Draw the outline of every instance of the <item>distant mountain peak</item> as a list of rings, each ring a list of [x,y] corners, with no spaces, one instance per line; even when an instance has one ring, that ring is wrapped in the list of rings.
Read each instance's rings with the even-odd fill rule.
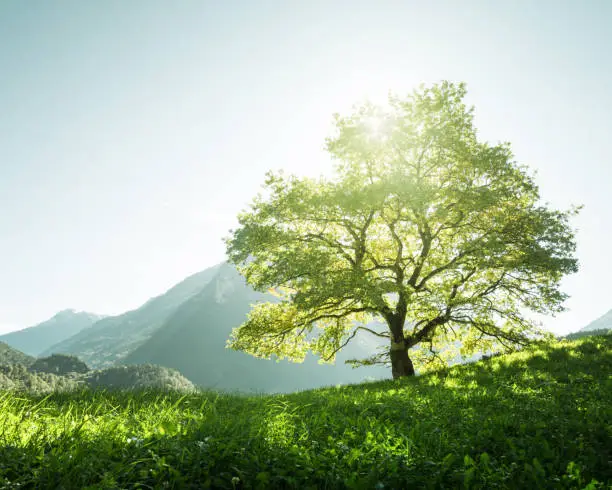
[[[19,330],[0,336],[0,340],[5,342],[9,345],[29,355],[34,356],[41,354],[44,350],[61,341],[72,336],[102,319],[105,316],[83,311],[77,311],[73,309],[66,309],[57,313],[51,318],[36,325]]]
[[[590,331],[604,329],[612,329],[612,310],[609,311],[595,320],[590,323],[586,326],[579,330],[581,331]]]
[[[83,330],[48,347],[42,354],[60,353],[77,355],[89,365],[95,368],[107,367],[115,363],[149,338],[157,328],[161,327],[167,318],[183,303],[206,287],[210,281],[218,275],[221,264],[219,264],[191,275],[169,289],[164,293],[150,299],[140,307],[122,314],[105,317],[88,328]]]
[[[72,308],[68,308],[62,310],[55,314],[52,318],[59,318],[73,316],[88,316],[95,317],[100,319],[105,317],[108,315],[105,315],[89,312],[83,310],[79,310]]]
[[[286,392],[322,386],[363,381],[367,377],[377,379],[388,375],[388,370],[377,366],[356,369],[344,364],[344,360],[352,358],[363,358],[372,354],[373,343],[365,341],[352,344],[341,353],[335,365],[321,365],[315,356],[309,355],[304,363],[298,364],[282,361],[278,363],[272,360],[258,359],[243,352],[238,352],[227,348],[226,344],[233,328],[237,327],[246,320],[252,304],[264,301],[277,301],[275,297],[253,290],[231,264],[223,263],[209,283],[197,294],[179,306],[149,338],[119,362],[129,364],[151,363],[176,369],[196,384],[220,390],[256,392]]]

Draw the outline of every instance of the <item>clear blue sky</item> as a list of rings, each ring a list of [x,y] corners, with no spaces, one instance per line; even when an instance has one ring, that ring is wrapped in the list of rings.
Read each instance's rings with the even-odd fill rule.
[[[0,332],[37,323],[65,307],[114,314],[133,308],[190,274],[224,259],[222,238],[234,224],[234,217],[257,191],[267,168],[318,174],[330,167],[322,146],[334,112],[343,111],[366,95],[374,99],[389,91],[406,92],[419,83],[447,79],[467,82],[482,138],[511,141],[518,160],[536,169],[544,198],[556,206],[586,205],[577,221],[581,272],[566,281],[571,311],[546,324],[557,333],[575,330],[611,308],[612,180],[612,1],[605,1],[321,1],[230,1],[78,0],[38,1],[4,0],[0,2]]]

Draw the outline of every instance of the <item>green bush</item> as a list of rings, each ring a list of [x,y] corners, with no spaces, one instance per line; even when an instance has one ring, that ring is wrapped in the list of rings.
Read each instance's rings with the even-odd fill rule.
[[[51,373],[39,372],[34,372],[30,371],[29,367],[19,364],[8,365],[0,366],[0,391],[15,391],[33,394],[46,394],[54,392],[64,392],[82,388],[84,382],[76,377],[59,376]]]
[[[149,389],[183,391],[193,391],[195,388],[192,383],[176,370],[149,364],[134,365],[118,366],[92,372],[85,378],[88,386],[94,389],[104,388],[105,389],[121,389],[125,390],[136,389]]]
[[[50,373],[58,375],[63,375],[71,373],[86,373],[90,370],[87,365],[77,357],[72,355],[58,354],[53,354],[50,356],[36,359],[30,367],[30,370],[34,372],[41,372]]]

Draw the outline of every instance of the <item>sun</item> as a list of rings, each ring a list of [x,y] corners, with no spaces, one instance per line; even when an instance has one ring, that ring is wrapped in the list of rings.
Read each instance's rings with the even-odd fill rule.
[[[368,137],[372,139],[379,140],[384,140],[387,138],[388,126],[388,119],[382,114],[371,114],[366,116],[363,120],[364,128]]]
[[[374,134],[379,133],[384,121],[383,118],[379,116],[372,115],[365,118],[365,124],[368,131]]]

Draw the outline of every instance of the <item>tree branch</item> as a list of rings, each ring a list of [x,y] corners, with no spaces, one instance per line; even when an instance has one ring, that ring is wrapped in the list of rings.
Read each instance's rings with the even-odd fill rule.
[[[389,339],[391,334],[387,333],[380,333],[363,326],[358,326],[357,325],[356,330],[363,330],[369,332],[369,333],[381,338]]]
[[[424,227],[419,224],[417,226],[419,234],[421,238],[422,244],[422,249],[412,274],[408,280],[408,284],[409,284],[414,288],[416,288],[416,283],[420,275],[426,259],[429,254],[431,247],[432,242],[431,237],[431,233],[428,224],[424,219]]]
[[[325,361],[329,361],[331,359],[343,348],[356,336],[357,332],[357,330],[355,330],[346,340],[345,342],[340,345],[328,356],[323,358]]]

